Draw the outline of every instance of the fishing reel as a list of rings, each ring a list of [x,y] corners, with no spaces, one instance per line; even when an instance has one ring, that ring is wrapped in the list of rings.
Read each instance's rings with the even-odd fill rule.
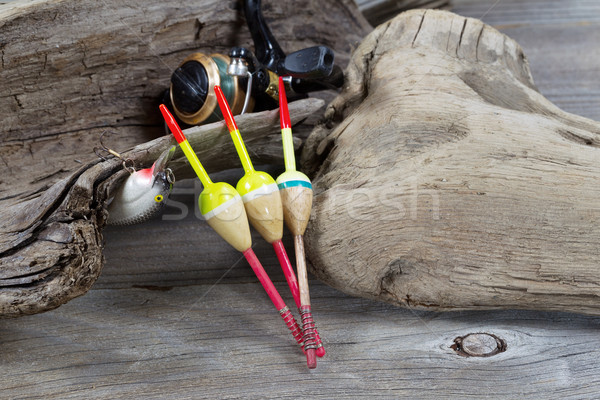
[[[233,47],[228,55],[195,53],[188,56],[172,74],[170,88],[162,100],[182,123],[189,125],[198,125],[223,119],[213,87],[217,85],[221,87],[234,115],[277,108],[278,104],[278,77],[283,76],[289,99],[306,98],[306,93],[319,90],[340,88],[343,83],[343,73],[340,67],[334,64],[334,53],[330,48],[323,46],[310,47],[286,55],[273,36],[263,17],[261,10],[261,0],[244,0],[244,10],[246,19],[254,44],[254,52],[244,47]]]

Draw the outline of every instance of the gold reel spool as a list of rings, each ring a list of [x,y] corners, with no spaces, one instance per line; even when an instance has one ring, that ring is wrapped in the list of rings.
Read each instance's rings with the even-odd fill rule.
[[[239,78],[235,76],[226,75],[226,67],[231,62],[228,56],[217,53],[211,54],[209,57],[202,53],[193,53],[181,62],[180,67],[189,62],[197,62],[205,69],[208,79],[208,89],[205,101],[201,108],[197,111],[193,113],[187,113],[178,109],[173,95],[173,84],[171,84],[169,92],[171,103],[177,116],[185,123],[189,125],[197,125],[211,120],[215,120],[220,116],[220,112],[214,88],[215,85],[232,87],[231,99],[229,99],[234,115],[239,115],[243,109],[245,97],[245,91],[239,83]],[[254,102],[250,101],[248,108],[245,112],[251,112],[253,108]],[[220,61],[224,64],[224,69],[220,70],[216,60]]]

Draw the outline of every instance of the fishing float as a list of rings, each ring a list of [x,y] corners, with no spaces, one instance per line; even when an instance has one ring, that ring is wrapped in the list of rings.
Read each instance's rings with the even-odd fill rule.
[[[282,243],[283,231],[283,206],[277,183],[268,173],[255,170],[238,128],[226,99],[220,87],[216,85],[214,89],[220,107],[244,170],[244,176],[238,181],[236,188],[242,198],[250,223],[261,235],[267,242],[272,244],[287,281],[298,307],[300,308],[300,296],[298,283],[288,256]],[[304,341],[303,349],[306,354],[308,368],[316,368],[316,345],[310,341]]]
[[[165,106],[161,104],[160,110],[168,126],[193,168],[204,187],[199,197],[199,207],[202,215],[210,226],[233,247],[243,254],[287,326],[290,330],[292,335],[298,344],[303,345],[301,330],[296,320],[276,289],[251,247],[252,241],[247,217],[242,198],[234,187],[225,182],[213,182],[200,162],[191,146],[173,116]]]
[[[284,155],[285,171],[276,179],[281,197],[285,223],[294,238],[294,243],[296,259],[297,274],[300,296],[299,310],[302,322],[304,348],[314,346],[319,357],[325,356],[325,351],[312,316],[303,238],[310,216],[312,205],[313,193],[311,181],[306,175],[296,169],[291,123],[283,79],[279,76],[279,91],[280,121]]]

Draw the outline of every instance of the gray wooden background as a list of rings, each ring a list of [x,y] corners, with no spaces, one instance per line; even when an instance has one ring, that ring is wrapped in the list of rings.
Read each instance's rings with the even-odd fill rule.
[[[600,398],[600,318],[570,314],[515,311],[436,313],[408,310],[345,295],[313,279],[310,283],[314,314],[328,353],[313,372],[306,369],[305,359],[244,260],[211,231],[193,212],[199,186],[190,181],[178,185],[163,218],[135,227],[105,229],[106,263],[102,276],[89,293],[51,312],[13,320],[0,320],[0,399],[42,398],[47,399],[96,398],[118,399],[159,398],[199,399],[236,398],[386,398],[441,399],[445,398],[580,399]],[[526,51],[537,86],[550,100],[567,111],[600,121],[600,1],[518,0],[457,1],[453,1],[455,13],[482,19],[517,40]],[[490,332],[507,341],[507,351],[488,358],[459,357],[450,347],[455,337],[474,332]],[[271,248],[256,235],[254,249],[290,307],[294,304]],[[222,177],[234,181],[237,173],[225,173]],[[291,241],[286,237],[287,250],[292,253]]]

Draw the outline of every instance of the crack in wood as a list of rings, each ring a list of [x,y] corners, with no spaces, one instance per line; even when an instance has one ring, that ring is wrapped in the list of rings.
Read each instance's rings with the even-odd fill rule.
[[[479,62],[479,58],[478,54],[480,45],[480,41],[484,31],[486,25],[485,24],[481,24],[481,29],[478,35],[476,40],[475,51],[475,60]]]
[[[458,52],[461,46],[463,37],[466,27],[468,20],[467,18],[464,18],[463,26],[462,26],[458,41],[456,49],[456,53],[455,55],[458,59]]]
[[[427,13],[427,11],[424,11],[423,13],[417,29],[411,43],[411,47],[415,48],[415,42],[419,33],[420,33],[424,21]],[[385,33],[384,31],[383,36]]]

